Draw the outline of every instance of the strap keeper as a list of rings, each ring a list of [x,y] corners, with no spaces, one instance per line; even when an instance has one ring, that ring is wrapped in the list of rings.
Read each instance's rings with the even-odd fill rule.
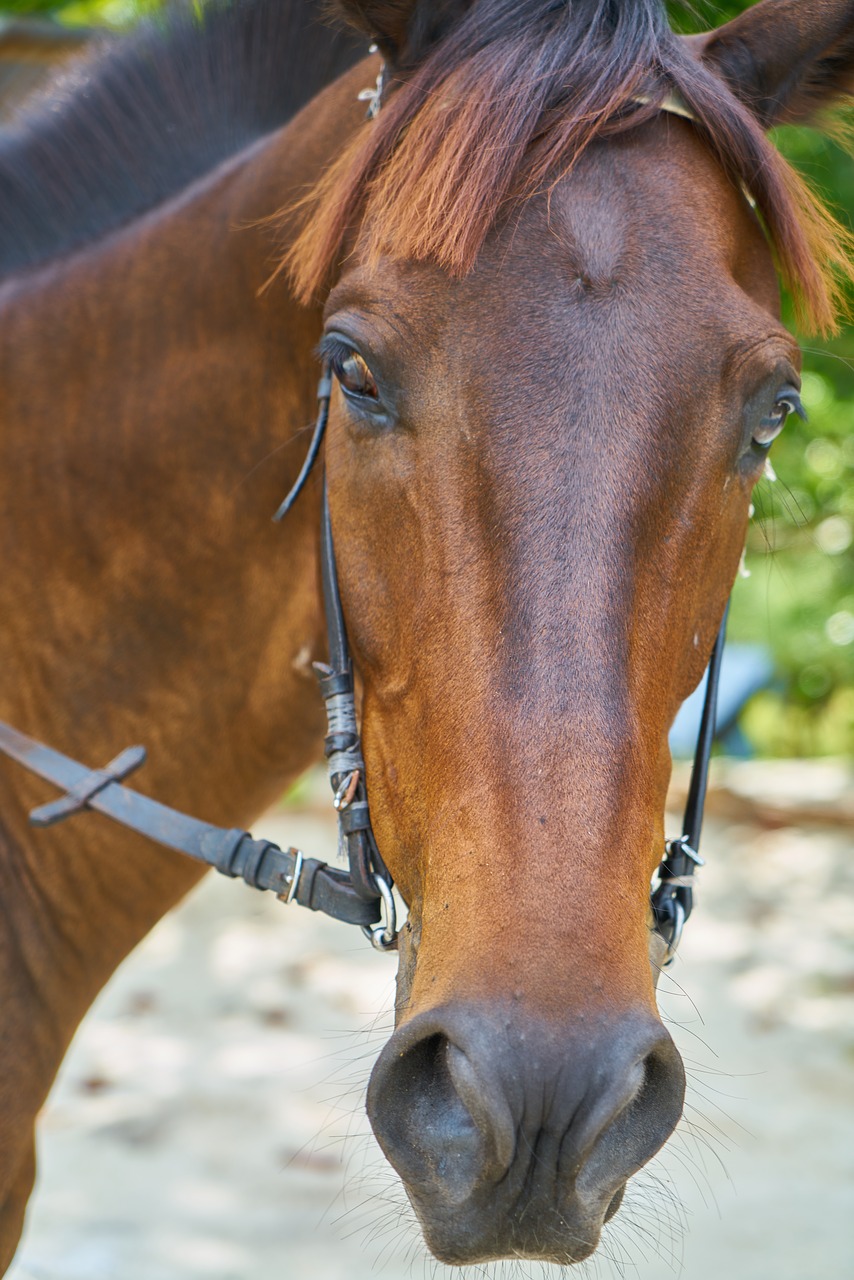
[[[313,900],[315,881],[320,870],[326,865],[315,859],[300,859],[298,851],[291,888],[286,900],[288,902],[295,902],[302,906],[312,910],[316,910]]]
[[[369,805],[365,802],[351,803],[347,808],[339,810],[339,822],[341,830],[348,835],[356,832],[370,830],[370,824]]]
[[[202,838],[202,852],[207,863],[220,873],[235,879],[240,873],[234,869],[238,852],[245,839],[250,839],[247,832],[239,829],[233,829],[225,831],[212,833]]]
[[[318,681],[322,698],[326,701],[335,696],[350,696],[353,692],[352,679],[348,674],[335,674],[325,677]]]
[[[269,841],[251,841],[251,846],[242,869],[242,877],[247,885],[252,888],[259,888],[258,878],[264,858],[268,850],[272,847]]]

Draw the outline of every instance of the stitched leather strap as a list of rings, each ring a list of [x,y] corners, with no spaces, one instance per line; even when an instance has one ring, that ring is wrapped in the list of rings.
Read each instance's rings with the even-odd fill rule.
[[[37,820],[47,814],[53,823],[86,809],[94,810],[167,847],[200,861],[231,877],[241,877],[253,888],[271,891],[284,898],[347,923],[366,926],[378,923],[382,915],[378,898],[368,901],[355,892],[346,874],[315,859],[303,858],[296,849],[283,850],[267,840],[256,840],[246,831],[222,829],[185,815],[120,784],[113,775],[116,765],[139,764],[138,748],[122,754],[110,768],[96,772],[0,722],[0,751],[36,774],[67,792],[63,799],[33,811]],[[299,867],[299,879],[294,891],[292,878]]]

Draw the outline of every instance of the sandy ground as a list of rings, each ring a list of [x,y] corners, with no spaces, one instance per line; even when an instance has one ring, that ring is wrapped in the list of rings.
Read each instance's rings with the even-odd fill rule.
[[[180,909],[164,920],[117,974],[78,1036],[41,1122],[39,1188],[11,1280],[362,1280],[444,1275],[425,1255],[401,1190],[373,1144],[362,1109],[364,1081],[390,1026],[394,960],[374,953],[357,933],[212,876]],[[685,1121],[665,1152],[638,1179],[587,1275],[655,1280],[681,1274],[687,1280],[850,1280],[854,1273],[854,839],[850,824],[797,827],[781,813],[797,794],[821,794],[838,813],[853,802],[852,782],[831,768],[739,766],[725,773],[731,802],[707,828],[701,898],[676,965],[661,994],[662,1009],[689,1064],[690,1086]],[[256,830],[320,854],[330,851],[331,824],[310,811],[273,813]],[[557,1276],[557,1269],[529,1267],[525,1274]]]

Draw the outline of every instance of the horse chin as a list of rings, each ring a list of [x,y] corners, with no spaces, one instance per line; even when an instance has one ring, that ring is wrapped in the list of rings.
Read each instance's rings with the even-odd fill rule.
[[[449,1196],[422,1196],[407,1187],[407,1193],[418,1217],[426,1245],[437,1260],[447,1265],[462,1266],[509,1260],[523,1260],[567,1266],[584,1262],[598,1249],[604,1225],[614,1218],[623,1202],[627,1179],[615,1188],[587,1197],[576,1184],[557,1194],[551,1206],[541,1205],[528,1222],[524,1205],[509,1207],[496,1187],[481,1187],[464,1202]]]
[[[595,1252],[599,1244],[603,1225],[617,1213],[625,1189],[621,1186],[604,1207],[592,1211],[576,1204],[557,1207],[550,1214],[539,1215],[534,1240],[521,1238],[512,1215],[490,1214],[484,1205],[476,1216],[453,1211],[448,1213],[425,1212],[425,1207],[411,1197],[429,1250],[442,1263],[455,1266],[476,1265],[505,1260],[523,1260],[567,1266],[583,1262]]]

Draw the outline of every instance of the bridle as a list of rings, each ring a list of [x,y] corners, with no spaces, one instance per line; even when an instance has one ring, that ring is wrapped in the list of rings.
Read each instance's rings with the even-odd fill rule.
[[[354,675],[338,581],[325,475],[321,504],[320,559],[329,662],[314,664],[327,714],[325,753],[338,821],[339,849],[349,866],[346,871],[307,857],[297,848],[283,849],[268,840],[256,840],[246,831],[213,826],[167,807],[121,784],[146,761],[144,747],[129,747],[104,768],[93,771],[0,721],[0,752],[64,790],[63,797],[34,809],[29,818],[34,827],[48,827],[88,809],[97,811],[152,840],[199,861],[232,878],[239,877],[256,889],[273,891],[284,903],[295,903],[347,923],[359,925],[379,951],[396,948],[398,933],[393,883],[373,836],[355,698]],[[668,842],[650,898],[654,927],[666,946],[662,964],[672,961],[693,905],[694,872],[702,863],[699,848],[712,747],[715,735],[719,680],[726,630],[726,611],[709,662],[704,703],[681,836]],[[273,518],[280,522],[295,504],[319,458],[327,426],[333,381],[330,367],[325,364],[318,388],[318,413],[307,456],[294,485]],[[374,118],[381,107],[387,78],[383,67],[376,88],[359,95],[370,101],[369,118]],[[685,115],[684,109],[664,103],[662,109]]]
[[[285,903],[295,903],[348,923],[360,925],[378,950],[394,949],[397,939],[396,907],[392,881],[373,836],[355,699],[354,677],[339,587],[325,476],[321,506],[320,558],[329,663],[314,663],[328,720],[325,752],[339,828],[339,849],[347,856],[347,872],[306,856],[297,848],[284,849],[239,829],[223,829],[185,815],[120,784],[146,761],[144,747],[129,747],[103,769],[93,771],[0,721],[0,751],[42,778],[64,789],[64,796],[32,811],[30,821],[36,827],[48,827],[91,808],[156,842],[183,853],[257,889],[273,891]],[[666,945],[665,965],[673,959],[693,904],[693,876],[702,861],[698,852],[715,724],[719,681],[726,622],[725,614],[709,664],[703,711],[681,837],[668,842],[650,900],[655,928]],[[318,416],[306,459],[295,484],[274,517],[280,521],[293,507],[319,457],[328,421],[332,384],[331,370],[325,366],[318,389]]]
[[[382,894],[391,933],[395,929],[391,879],[373,837],[364,782],[365,774],[355,710],[351,659],[339,590],[326,482],[324,475],[321,514],[321,567],[330,667],[314,663],[327,709],[328,731],[325,750],[334,797],[333,802],[339,816],[339,846],[346,845],[352,883],[370,897],[372,888]],[[718,695],[729,605],[727,604],[708,666],[703,708],[685,810],[682,835],[666,843],[665,856],[657,871],[657,882],[650,896],[655,928],[667,946],[662,964],[669,964],[674,957],[693,906],[694,872],[704,864],[699,849],[712,748],[716,730]],[[318,415],[306,458],[294,485],[273,518],[278,523],[290,512],[318,459],[326,433],[333,382],[331,368],[325,364],[318,388]],[[384,81],[381,73],[368,116],[376,115]],[[385,949],[385,944],[373,933],[374,944]]]
[[[334,807],[338,816],[339,852],[345,855],[349,868],[349,882],[354,893],[367,904],[381,903],[381,923],[366,929],[374,946],[381,950],[393,949],[397,940],[396,913],[392,879],[380,855],[372,829],[366,786],[366,775],[355,703],[354,674],[339,588],[325,474],[321,502],[320,558],[322,589],[327,636],[328,664],[314,663],[327,716],[325,751]],[[273,518],[279,523],[294,506],[320,454],[327,426],[333,381],[330,367],[325,364],[318,388],[318,415],[307,456],[296,482]]]

